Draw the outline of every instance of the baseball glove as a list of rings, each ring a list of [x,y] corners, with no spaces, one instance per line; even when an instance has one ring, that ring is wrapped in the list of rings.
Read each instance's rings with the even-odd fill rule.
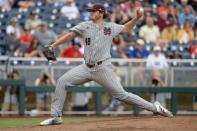
[[[50,61],[56,61],[56,59],[54,51],[52,47],[50,46],[46,46],[48,47],[44,47],[43,53],[49,62]]]

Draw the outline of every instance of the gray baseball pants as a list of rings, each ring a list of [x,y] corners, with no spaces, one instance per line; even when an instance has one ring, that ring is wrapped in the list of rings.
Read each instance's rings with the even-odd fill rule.
[[[128,104],[134,104],[140,108],[148,110],[154,112],[156,112],[156,107],[151,103],[147,101],[135,94],[126,92],[123,88],[120,83],[116,78],[116,75],[114,71],[114,67],[109,60],[105,60],[101,65],[96,65],[96,66],[92,68],[88,68],[85,64],[80,65],[70,70],[58,79],[57,84],[55,91],[55,95],[52,102],[51,109],[51,115],[54,117],[58,116],[62,116],[62,111],[66,96],[66,91],[65,89],[69,87],[80,85],[92,80],[96,82],[105,88],[106,88],[109,93],[116,98]]]

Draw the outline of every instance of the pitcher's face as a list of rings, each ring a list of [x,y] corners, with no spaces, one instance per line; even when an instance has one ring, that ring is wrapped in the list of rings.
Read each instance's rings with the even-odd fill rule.
[[[91,14],[90,19],[94,21],[96,21],[102,17],[104,17],[101,15],[103,14],[98,11],[94,11],[90,12]]]

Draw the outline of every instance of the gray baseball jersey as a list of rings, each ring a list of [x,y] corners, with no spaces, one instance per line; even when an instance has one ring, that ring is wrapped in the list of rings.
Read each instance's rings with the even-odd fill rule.
[[[85,43],[84,58],[86,63],[93,64],[99,61],[101,61],[110,58],[110,51],[113,37],[117,36],[122,30],[124,26],[123,25],[119,25],[114,23],[110,23],[104,22],[102,26],[100,27],[99,27],[91,21],[86,21],[88,22],[83,22],[76,26],[70,29],[70,31],[73,31],[84,38],[85,38]]]
[[[66,92],[65,88],[79,85],[92,80],[96,82],[101,85],[108,90],[110,94],[116,98],[129,104],[134,104],[141,108],[151,111],[156,112],[156,107],[151,103],[134,94],[126,92],[123,88],[120,83],[116,78],[116,75],[114,71],[114,67],[108,58],[110,58],[110,50],[112,42],[113,37],[117,35],[122,31],[124,26],[112,23],[105,22],[101,27],[97,27],[97,25],[90,21],[88,22],[84,22],[70,29],[70,31],[73,31],[85,38],[86,43],[85,48],[85,63],[94,64],[99,61],[102,61],[102,63],[98,65],[98,64],[91,68],[84,64],[78,66],[70,70],[58,79],[57,84],[55,91],[55,95],[51,107],[51,116],[61,116],[64,103],[66,96]]]

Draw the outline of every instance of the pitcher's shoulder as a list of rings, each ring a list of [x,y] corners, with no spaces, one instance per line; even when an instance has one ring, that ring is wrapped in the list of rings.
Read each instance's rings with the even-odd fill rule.
[[[92,21],[84,21],[79,24],[89,25],[92,24]]]

